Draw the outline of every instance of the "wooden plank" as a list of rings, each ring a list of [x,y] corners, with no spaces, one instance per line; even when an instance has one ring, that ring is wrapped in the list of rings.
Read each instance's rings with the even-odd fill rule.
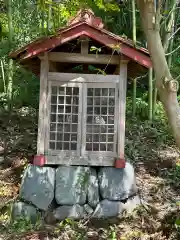
[[[53,155],[49,155],[47,156],[46,157],[46,164],[59,165],[64,165],[68,166],[73,165],[90,166],[114,166],[114,157],[100,157],[96,156],[86,157],[70,156],[62,158],[60,155],[51,156]]]
[[[86,83],[82,83],[83,85],[83,89],[82,98],[83,102],[82,109],[82,122],[81,126],[82,130],[82,135],[81,150],[81,156],[84,156],[85,151],[86,147],[86,126],[87,110],[87,85]]]
[[[119,75],[105,75],[89,74],[70,73],[61,73],[49,72],[48,75],[48,80],[51,81],[55,81],[72,82],[70,83],[77,82],[92,82],[92,83],[96,82],[100,82],[104,83],[107,82],[114,83],[118,83],[119,81]]]
[[[45,150],[45,142],[46,134],[45,130],[47,127],[48,122],[47,113],[47,87],[49,66],[48,57],[46,53],[44,54],[44,58],[41,59],[41,64],[40,83],[40,89],[39,108],[39,115],[38,130],[37,149],[37,155],[44,154]]]
[[[81,37],[80,39],[81,43],[81,54],[86,55],[88,54],[89,46],[89,38],[88,38],[84,36],[85,37]]]
[[[120,56],[116,55],[110,56],[112,55],[88,54],[71,53],[55,52],[49,52],[48,55],[50,61],[59,62],[85,63],[89,63],[108,64],[114,65],[115,64],[119,64],[119,62]]]
[[[82,135],[82,113],[83,109],[82,111],[83,105],[82,106],[83,98],[82,84],[79,84],[79,99],[78,114],[78,123],[77,138],[77,153],[79,157],[81,154],[81,145],[82,139],[81,141]]]
[[[118,116],[119,108],[118,110],[119,101],[119,97],[118,99],[119,95],[119,91],[118,87],[119,83],[116,84],[115,93],[115,109],[114,124],[114,140],[113,149],[114,153],[118,154],[117,153],[117,140],[119,132],[118,131]]]
[[[47,104],[46,119],[47,124],[45,124],[45,135],[46,133],[45,140],[45,155],[48,152],[49,148],[50,132],[50,122],[51,106],[51,82],[48,82],[47,91]]]
[[[119,121],[118,128],[119,126],[118,137],[118,154],[119,158],[124,159],[124,155],[125,137],[125,123],[126,105],[126,98],[127,80],[127,64],[122,62],[120,62],[120,69],[119,86]]]

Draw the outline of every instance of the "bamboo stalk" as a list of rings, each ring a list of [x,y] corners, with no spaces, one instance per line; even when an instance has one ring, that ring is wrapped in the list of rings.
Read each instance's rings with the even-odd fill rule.
[[[8,80],[7,91],[9,106],[9,110],[11,107],[12,100],[13,84],[13,60],[11,59],[9,60],[8,73]],[[8,0],[7,4],[8,10],[7,14],[8,18],[8,30],[9,30],[8,34],[9,46],[11,50],[13,38],[13,30],[12,13],[12,0]]]
[[[150,67],[148,76],[149,78],[149,92],[148,111],[149,114],[148,115],[150,121],[152,121],[153,111],[152,112],[153,102],[153,80],[152,82],[153,69],[151,68]]]
[[[133,102],[132,107],[133,117],[135,117],[136,113],[136,95],[137,83],[137,79],[135,79],[137,78],[133,79]]]
[[[3,61],[1,60],[0,59],[1,65],[1,71],[2,75],[3,83],[4,92],[6,93],[7,89],[6,88],[5,76],[4,69]]]
[[[155,85],[154,89],[153,100],[153,114],[152,112],[153,115],[152,117],[154,120],[156,111],[157,97],[157,89]]]
[[[134,45],[136,45],[136,9],[135,0],[132,0],[132,19],[133,29],[132,27],[133,41]]]
[[[132,0],[132,26],[133,24],[132,29],[132,34],[134,46],[136,46],[136,7],[135,0]],[[136,93],[137,83],[137,79],[135,79],[137,78],[133,79],[133,96],[132,111],[133,117],[135,117],[136,113]]]

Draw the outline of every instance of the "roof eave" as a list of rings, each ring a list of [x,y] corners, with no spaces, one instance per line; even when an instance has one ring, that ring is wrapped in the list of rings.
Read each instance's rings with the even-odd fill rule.
[[[148,68],[152,67],[152,63],[150,59],[148,51],[146,49],[138,47],[135,48],[130,40],[125,39],[110,32],[104,29],[93,26],[85,21],[81,21],[60,30],[55,35],[38,39],[32,43],[28,44],[22,48],[13,52],[8,55],[12,58],[17,60],[19,55],[25,52],[24,56],[19,58],[21,60],[34,57],[41,53],[46,51],[50,51],[57,46],[81,36],[85,35],[113,49],[114,45],[120,45],[119,52],[123,54],[142,65]]]

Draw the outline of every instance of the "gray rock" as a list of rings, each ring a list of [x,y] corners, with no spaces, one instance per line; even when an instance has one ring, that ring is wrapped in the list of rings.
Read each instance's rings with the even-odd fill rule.
[[[43,218],[46,223],[52,225],[50,224],[55,224],[56,222],[56,220],[54,216],[53,212],[58,206],[54,198],[53,200],[46,211],[44,211],[42,215],[43,215]]]
[[[118,201],[126,199],[131,196],[135,195],[137,192],[134,170],[133,166],[129,163],[127,161],[125,169],[118,169],[110,167],[101,167],[98,175],[100,188],[100,195],[101,195],[103,199],[114,200]]]
[[[55,169],[48,167],[40,167],[29,165],[26,169],[24,173],[21,185],[20,192],[20,198],[32,203],[38,208],[43,210],[47,210],[49,205],[50,205],[54,197],[55,174]]]
[[[3,154],[4,153],[4,149],[1,145],[0,147],[0,154]]]
[[[139,206],[141,205],[141,201],[139,197],[140,196],[136,196],[132,198],[129,198],[125,204],[123,204],[123,210],[125,210],[128,214],[129,212],[129,214],[133,212],[134,210],[135,209]]]
[[[88,167],[84,167],[64,166],[60,166],[56,171],[56,180],[55,197],[58,204],[63,205],[72,205],[77,204],[84,205],[86,201],[87,195],[88,182],[89,174],[89,169]]]
[[[61,220],[60,221],[68,218],[71,219],[77,220],[83,218],[86,214],[84,210],[84,207],[77,204],[76,205],[70,206],[61,206],[57,208],[54,212],[54,216],[57,220]]]
[[[20,219],[25,219],[29,221],[33,224],[35,224],[40,218],[40,212],[37,211],[36,208],[30,205],[23,202],[17,202],[13,204],[11,216],[13,222],[14,221]]]
[[[88,203],[92,208],[96,208],[96,207],[99,202],[99,187],[98,182],[97,173],[95,169],[91,168],[90,170],[90,174],[88,184],[88,196],[87,194]]]
[[[119,201],[114,201],[104,200],[99,203],[94,212],[93,217],[96,218],[100,218],[117,217],[122,217],[122,213],[125,211],[129,214],[133,212],[134,209],[141,205],[141,201],[139,197],[140,196],[135,196],[135,197],[128,199],[126,203],[123,203]]]
[[[123,210],[123,203],[114,201],[104,200],[100,202],[97,206],[93,215],[93,218],[102,218],[117,217]]]
[[[89,215],[93,214],[94,210],[87,204],[85,204],[84,207],[85,212]]]

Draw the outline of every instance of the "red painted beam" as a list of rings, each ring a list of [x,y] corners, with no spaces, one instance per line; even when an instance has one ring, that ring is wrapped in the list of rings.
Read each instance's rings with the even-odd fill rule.
[[[44,155],[35,155],[33,161],[33,165],[38,166],[44,166],[46,163],[46,159]]]
[[[148,68],[152,67],[152,63],[150,57],[142,51],[134,48],[130,46],[127,44],[123,43],[117,38],[111,36],[111,34],[103,33],[103,30],[94,28],[85,23],[82,24],[77,26],[73,28],[67,29],[66,31],[64,30],[57,35],[50,38],[46,39],[39,43],[30,44],[30,45],[27,49],[27,53],[21,58],[23,59],[27,59],[44,52],[52,49],[56,47],[57,46],[72,40],[79,37],[80,36],[85,35],[113,49],[115,45],[120,45],[120,47],[119,52],[133,60],[144,66]]]

